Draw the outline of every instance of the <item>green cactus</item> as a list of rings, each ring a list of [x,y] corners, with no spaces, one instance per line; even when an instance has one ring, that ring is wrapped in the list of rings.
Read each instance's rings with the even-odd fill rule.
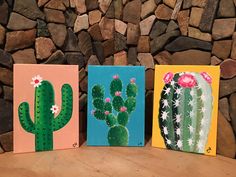
[[[165,85],[161,94],[160,102],[159,115],[158,119],[159,121],[159,125],[163,139],[167,148],[169,149],[185,151],[187,152],[204,153],[210,127],[211,123],[212,105],[212,99],[211,77],[205,72],[201,73],[193,72],[188,72],[184,73],[167,73],[164,78]]]
[[[55,119],[54,117],[54,113],[52,109],[54,104],[54,92],[53,87],[51,83],[47,81],[42,81],[40,85],[35,88],[34,120],[34,123],[30,116],[29,105],[27,102],[23,102],[19,105],[18,110],[18,114],[21,126],[26,131],[35,135],[35,151],[42,151],[53,150],[53,132],[58,130],[64,127],[70,120],[72,115],[73,103],[73,92],[71,86],[68,84],[64,84],[61,89],[62,93],[62,107],[61,111]]]
[[[136,83],[134,78],[132,78],[127,86],[126,91],[126,98],[123,98],[122,95],[123,84],[118,75],[114,75],[112,80],[110,84],[110,93],[112,100],[109,98],[104,99],[104,89],[102,85],[95,85],[92,89],[92,93],[94,110],[92,110],[92,113],[95,118],[99,120],[105,120],[106,124],[110,127],[107,135],[109,146],[127,146],[129,139],[129,133],[126,127],[129,121],[129,117],[131,113],[135,110],[136,104],[136,97],[138,90]],[[115,112],[117,113],[115,116]]]

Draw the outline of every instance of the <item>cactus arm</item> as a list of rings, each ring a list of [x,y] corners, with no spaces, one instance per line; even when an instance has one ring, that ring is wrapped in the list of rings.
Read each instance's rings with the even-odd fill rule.
[[[104,101],[102,99],[98,98],[97,98],[93,100],[93,104],[96,109],[98,109],[103,110],[104,108]]]
[[[92,89],[92,96],[94,99],[97,98],[103,99],[104,97],[104,88],[100,85],[95,85]]]
[[[209,130],[211,125],[212,104],[213,100],[212,95],[212,90],[210,84],[206,82],[206,81],[201,75],[197,74],[196,77],[200,87],[203,90],[202,94],[204,97],[203,101],[202,99],[203,107],[205,111],[202,112],[203,116],[200,123],[201,126],[199,130],[203,132],[203,136],[200,136],[199,142],[202,143],[202,146],[198,147],[198,153],[204,153],[205,149],[205,146],[207,142]]]
[[[117,116],[117,120],[120,125],[126,126],[129,120],[129,116],[127,112],[119,112]]]
[[[103,110],[101,110],[97,109],[96,111],[95,109],[94,116],[95,118],[99,120],[105,120],[106,116]]]
[[[62,108],[60,114],[54,119],[53,119],[52,123],[53,127],[53,131],[56,131],[64,127],[70,120],[72,116],[73,108],[73,91],[70,85],[68,84],[64,84],[62,87]]]
[[[190,147],[188,141],[190,139],[191,135],[189,128],[189,125],[190,127],[192,123],[191,120],[190,113],[192,110],[191,104],[190,106],[189,103],[192,99],[192,96],[190,94],[191,89],[190,88],[186,88],[184,89],[183,90],[183,94],[181,96],[180,105],[179,109],[182,114],[182,119],[180,127],[181,127],[181,138],[183,146],[180,149],[184,151],[190,151]]]
[[[164,140],[165,144],[168,149],[176,149],[175,143],[175,139],[174,122],[172,119],[173,119],[172,106],[172,101],[173,97],[174,89],[170,84],[166,84],[161,94],[160,104],[159,115],[159,124],[161,132],[161,134]],[[165,90],[168,89],[169,87],[170,91],[169,95],[167,95],[165,94]],[[165,99],[168,103],[168,107],[164,105],[164,101]],[[168,132],[165,135],[165,130],[164,132],[165,127]],[[169,143],[168,144],[168,139],[171,142]]]
[[[126,92],[127,97],[136,97],[138,90],[137,85],[134,83],[130,83],[127,85]]]
[[[112,127],[116,125],[117,124],[117,120],[115,116],[112,114],[108,114],[110,115],[106,116],[106,124],[110,127]]]
[[[29,109],[29,104],[26,102],[24,102],[20,104],[18,108],[18,114],[20,122],[20,123],[24,130],[30,133],[33,133],[34,135],[35,131],[35,125],[32,120],[30,116]]]
[[[129,114],[133,112],[135,110],[136,104],[136,99],[133,97],[128,97],[125,102],[124,104],[127,109],[127,111]]]
[[[110,84],[110,93],[112,97],[114,97],[116,92],[119,92],[117,91],[121,92],[122,90],[122,86],[123,88],[122,84],[123,85],[121,80],[119,79],[113,79]]]
[[[114,109],[118,112],[119,112],[121,107],[124,105],[124,101],[122,97],[120,96],[115,96],[114,98],[113,96],[112,104]]]

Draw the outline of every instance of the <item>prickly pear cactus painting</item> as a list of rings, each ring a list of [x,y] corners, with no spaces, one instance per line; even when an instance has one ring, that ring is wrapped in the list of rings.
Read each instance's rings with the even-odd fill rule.
[[[215,148],[208,145],[208,140],[213,120],[213,112],[214,100],[212,84],[213,80],[212,75],[205,71],[199,72],[189,72],[185,71],[177,72],[168,71],[168,72],[162,74],[162,78],[163,86],[160,92],[158,115],[159,116],[155,117],[158,121],[158,126],[160,131],[161,137],[164,142],[165,147],[168,149],[176,150],[188,152],[200,153],[204,154],[207,150],[209,153]]]
[[[127,70],[128,68],[123,67],[117,68],[115,67],[112,73],[107,72],[110,77],[104,76],[106,77],[103,82],[97,82],[96,84],[92,84],[90,89],[91,104],[88,110],[91,113],[90,118],[97,121],[102,123],[107,126],[106,131],[103,136],[107,137],[106,138],[105,142],[101,142],[96,144],[91,143],[94,137],[90,137],[90,132],[97,133],[97,132],[91,130],[93,125],[89,122],[88,145],[99,145],[122,146],[142,146],[144,142],[143,141],[143,129],[142,124],[138,124],[143,122],[143,107],[140,111],[139,105],[140,100],[138,96],[143,94],[142,87],[139,87],[136,81],[141,78],[137,77],[131,77],[120,74],[119,69]],[[131,134],[130,129],[134,129],[127,126],[131,123],[135,125],[141,128],[139,132],[135,135]],[[93,73],[93,68],[95,68],[94,70],[101,68],[99,67],[89,67],[89,75]],[[135,136],[138,141],[134,144],[130,143],[130,139]],[[136,116],[138,115],[133,113],[141,111],[137,118]],[[106,72],[107,67],[103,67]],[[132,67],[129,67],[131,71],[132,74]],[[135,73],[130,75],[135,76]],[[140,69],[142,75],[142,69],[138,68]],[[131,120],[134,119],[132,123]],[[105,81],[105,84],[102,83]],[[142,136],[138,136],[139,134]],[[95,73],[98,74],[99,72]]]
[[[32,77],[32,81],[27,83],[30,87],[30,84],[33,90],[34,88],[34,101],[33,106],[25,99],[17,105],[17,112],[18,120],[22,129],[26,132],[34,135],[35,139],[34,144],[36,152],[41,151],[45,151],[54,150],[54,133],[58,131],[62,130],[67,126],[70,121],[72,117],[73,111],[73,91],[72,86],[68,83],[63,83],[58,91],[62,91],[56,94],[54,86],[52,82],[48,80],[44,80],[44,78],[37,74],[36,76]],[[55,95],[57,94],[61,95],[61,106],[55,102]],[[31,110],[29,109],[33,109],[33,115],[30,114]]]

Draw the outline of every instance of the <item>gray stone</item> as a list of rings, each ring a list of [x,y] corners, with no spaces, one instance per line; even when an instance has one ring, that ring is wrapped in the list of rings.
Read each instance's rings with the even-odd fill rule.
[[[0,120],[1,124],[0,129],[0,134],[6,133],[7,132],[12,131],[13,127],[13,107],[12,103],[3,99],[0,99]]]
[[[190,49],[200,49],[208,51],[211,51],[212,49],[212,44],[209,42],[204,41],[196,39],[183,36],[181,36],[179,37],[167,45],[166,45],[165,49],[169,51],[170,52],[175,52],[182,51]]]
[[[167,28],[167,24],[161,21],[157,21],[153,26],[151,31],[150,34],[150,38],[153,39],[159,36],[164,33],[165,33],[165,32]]]
[[[3,87],[4,99],[8,101],[13,101],[13,88],[12,87],[4,86]]]
[[[8,18],[9,9],[6,1],[5,0],[1,0],[3,1],[0,1],[0,24],[4,24],[3,25],[7,24]]]
[[[80,50],[83,54],[83,56],[84,54],[87,60],[93,53],[91,38],[88,32],[83,31],[81,32],[80,32],[78,36],[79,40],[79,46]]]
[[[3,84],[12,86],[13,84],[13,72],[12,71],[5,68],[1,68],[0,66],[0,82],[4,83]]]
[[[37,37],[46,37],[50,36],[50,34],[48,30],[47,25],[43,20],[39,19],[37,19]]]
[[[183,9],[187,9],[191,7],[192,5],[192,0],[184,0],[183,5]]]
[[[8,132],[0,135],[0,141],[3,148],[5,152],[8,152],[13,151],[13,132],[11,131],[12,132]]]
[[[7,27],[8,29],[15,30],[22,30],[31,29],[35,27],[36,25],[36,21],[31,20],[19,14],[12,12],[10,16],[9,21]]]
[[[199,27],[201,31],[206,32],[211,32],[212,27],[214,19],[217,9],[219,1],[220,0],[208,0],[204,11],[203,13]]]
[[[219,100],[219,109],[224,116],[228,121],[231,121],[229,111],[229,102],[227,98],[223,98]]]
[[[221,99],[223,97],[229,95],[235,92],[236,92],[236,77],[234,77],[234,78],[226,80],[220,80],[220,90],[219,95]]]
[[[137,61],[137,48],[135,47],[130,47],[128,51],[128,64],[130,64],[135,65]]]
[[[64,64],[66,61],[64,54],[61,50],[58,50],[52,54],[48,59],[49,60],[45,61],[45,64]]]
[[[63,51],[69,52],[70,50],[70,52],[75,51],[79,51],[78,40],[77,36],[76,36],[71,28],[68,28],[67,32],[67,36],[63,47]]]
[[[72,9],[68,9],[64,14],[65,15],[66,25],[69,27],[74,27],[75,19],[76,21],[77,16]]]
[[[232,93],[234,94],[231,94],[229,101],[230,104],[229,111],[231,119],[232,126],[235,134],[236,134],[236,93]]]
[[[93,50],[95,55],[96,53],[96,57],[97,56],[99,61],[101,64],[104,63],[104,57],[105,59],[104,54],[103,46],[102,42],[98,41],[94,41],[96,42],[93,42]]]
[[[11,68],[12,68],[13,62],[11,54],[8,54],[10,53],[3,51],[5,50],[0,49],[0,64],[6,67]]]
[[[38,18],[43,19],[45,18],[45,15],[40,10],[37,5],[35,0],[23,0],[25,1],[19,0],[15,0],[14,5],[13,11],[17,12],[22,15],[30,19],[35,20]]]
[[[78,52],[66,52],[65,55],[66,60],[68,64],[73,65],[79,65],[80,70],[83,66],[84,68],[85,63],[84,56],[83,57],[82,53]]]
[[[67,34],[66,26],[61,24],[49,23],[48,25],[48,29],[52,37],[53,42],[59,47],[62,47],[65,41]]]
[[[123,50],[127,48],[126,45],[126,37],[121,34],[117,32],[116,31],[114,36],[115,40],[114,38],[115,43],[114,41],[115,45],[115,52],[118,52]]]
[[[151,49],[151,53],[154,54],[159,51],[163,49],[166,43],[168,43],[170,40],[171,39],[174,37],[176,37],[180,35],[180,32],[176,30],[174,31],[172,31],[168,33],[166,33],[152,40],[150,44]]]
[[[176,24],[174,20],[171,20],[168,25],[166,31],[167,33],[178,29],[179,27],[177,23]]]

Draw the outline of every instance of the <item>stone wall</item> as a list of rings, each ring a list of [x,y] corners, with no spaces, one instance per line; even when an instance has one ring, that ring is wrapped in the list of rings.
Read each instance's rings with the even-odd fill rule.
[[[235,25],[236,21],[235,9],[236,0],[36,0],[0,0],[0,144],[0,152],[12,150],[12,133],[13,63],[50,64],[75,64],[80,66],[80,103],[81,131],[86,132],[87,71],[87,65],[146,65],[146,132],[151,133],[154,64],[169,65],[175,64],[180,65],[220,65],[222,71],[221,75],[219,108],[222,113],[219,117],[218,140],[218,153],[234,158],[235,154],[236,114],[236,39]]]

